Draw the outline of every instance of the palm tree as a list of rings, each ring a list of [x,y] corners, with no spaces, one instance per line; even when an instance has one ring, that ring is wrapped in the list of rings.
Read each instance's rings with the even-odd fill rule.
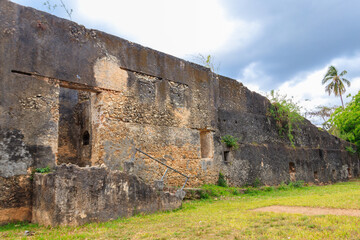
[[[335,96],[340,96],[343,108],[344,108],[343,100],[342,98],[342,94],[346,92],[345,86],[344,84],[345,82],[348,87],[350,87],[350,81],[342,77],[348,72],[346,70],[342,71],[339,75],[337,70],[334,66],[330,66],[322,81],[323,85],[330,81],[330,83],[325,87],[325,91],[329,93],[329,95],[333,92]]]

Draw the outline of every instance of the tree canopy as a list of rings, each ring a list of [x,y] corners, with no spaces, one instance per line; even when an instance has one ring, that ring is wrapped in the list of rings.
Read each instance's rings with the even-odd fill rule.
[[[340,134],[340,137],[348,141],[357,145],[359,152],[360,148],[360,90],[344,108],[339,107],[335,110],[330,119],[330,123],[334,125],[338,130]]]

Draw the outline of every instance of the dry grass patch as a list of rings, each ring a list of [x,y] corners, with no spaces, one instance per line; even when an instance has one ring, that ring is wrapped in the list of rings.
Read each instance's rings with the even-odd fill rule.
[[[330,215],[347,216],[351,216],[360,217],[360,210],[354,209],[347,209],[325,208],[304,207],[288,206],[278,206],[274,205],[276,206],[271,206],[253,209],[252,211],[260,212],[264,212],[285,213],[299,214],[308,215]]]

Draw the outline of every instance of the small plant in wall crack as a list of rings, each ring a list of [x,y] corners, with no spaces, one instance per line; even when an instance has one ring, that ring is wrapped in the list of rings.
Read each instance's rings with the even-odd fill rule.
[[[51,170],[49,166],[48,166],[44,168],[36,168],[35,171],[37,173],[47,173],[51,172]]]
[[[199,54],[194,56],[193,57],[194,61],[203,66],[210,69],[212,73],[215,73],[219,71],[220,65],[219,63],[217,64],[216,65],[214,56],[210,55],[211,54],[204,56],[206,55]]]
[[[31,182],[34,178],[34,174],[36,173],[40,173],[44,174],[49,173],[51,172],[51,168],[48,166],[44,168],[40,168],[32,169],[32,171],[30,177]]]
[[[239,139],[231,135],[226,135],[222,137],[221,138],[221,142],[226,144],[226,146],[234,149],[235,150],[239,148],[239,144],[238,143]]]

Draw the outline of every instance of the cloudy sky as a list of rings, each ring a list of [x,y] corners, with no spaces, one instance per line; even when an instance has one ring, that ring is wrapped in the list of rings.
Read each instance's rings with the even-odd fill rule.
[[[104,31],[143,45],[191,61],[197,61],[198,54],[214,56],[215,64],[219,66],[218,73],[238,80],[251,89],[263,94],[273,89],[296,99],[304,108],[309,110],[318,105],[341,105],[340,100],[325,93],[321,81],[328,67],[333,64],[339,71],[348,70],[347,78],[353,83],[346,93],[357,93],[360,89],[360,1],[354,0],[194,0],[63,0],[68,9],[73,9],[72,20],[88,27]],[[60,6],[60,0],[15,0],[15,2],[49,12],[61,17],[70,18]],[[59,5],[54,11],[48,10],[45,2]]]

